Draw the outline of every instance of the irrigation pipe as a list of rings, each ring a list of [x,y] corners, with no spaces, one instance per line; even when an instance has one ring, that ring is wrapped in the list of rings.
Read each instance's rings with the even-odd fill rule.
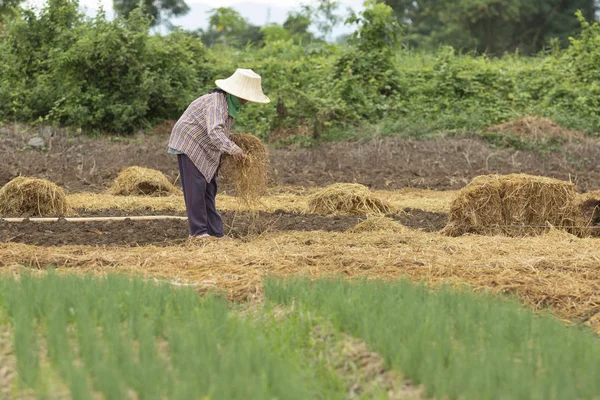
[[[115,221],[124,221],[128,220],[137,221],[166,220],[187,220],[187,217],[179,216],[125,216],[123,217],[62,217],[40,218],[0,218],[0,221],[19,223],[26,222],[57,222],[61,221],[72,222],[92,222]]]

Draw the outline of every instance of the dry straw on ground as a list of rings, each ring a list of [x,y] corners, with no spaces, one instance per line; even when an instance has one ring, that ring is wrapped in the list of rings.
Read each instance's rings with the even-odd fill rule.
[[[383,214],[391,212],[391,206],[386,202],[377,197],[365,186],[358,184],[338,183],[326,187],[311,196],[308,203],[308,208],[310,213],[326,214],[336,214],[340,213],[355,214]]]
[[[489,235],[527,236],[543,233],[551,226],[579,235],[585,234],[587,230],[579,227],[586,225],[582,213],[576,202],[577,196],[573,183],[549,178],[519,174],[512,174],[503,176],[497,175],[478,176],[459,192],[452,204],[447,225],[442,232],[451,236],[457,236],[469,233]]]
[[[155,196],[162,196],[179,195],[183,193],[172,184],[169,180],[163,173],[159,171],[141,167],[134,166],[125,169],[119,173],[110,190],[110,194],[127,196],[132,195]]]
[[[443,283],[459,286],[467,284],[478,290],[517,295],[527,304],[537,309],[549,308],[561,318],[584,322],[600,310],[600,272],[598,254],[598,239],[575,237],[563,231],[553,230],[544,235],[522,238],[479,236],[450,237],[408,229],[402,233],[386,230],[359,234],[326,232],[279,232],[267,233],[249,240],[209,240],[164,247],[144,246],[134,247],[56,246],[48,247],[0,242],[0,272],[9,274],[22,272],[24,264],[40,271],[48,268],[58,272],[68,271],[100,275],[122,273],[194,285],[200,291],[217,289],[226,292],[232,300],[246,300],[261,299],[263,278],[270,275],[284,276],[300,274],[315,278],[322,276],[341,276],[351,278],[395,279],[405,276],[417,281],[424,280],[434,286]]]
[[[408,228],[402,225],[396,221],[388,217],[382,216],[371,216],[366,219],[362,221],[347,231],[349,233],[366,233],[379,231],[405,232]]]
[[[235,133],[231,135],[231,140],[240,147],[247,157],[242,163],[236,163],[230,155],[224,154],[221,163],[221,174],[227,182],[233,183],[236,195],[246,206],[256,205],[262,196],[267,194],[269,162],[267,149],[260,139],[253,135],[242,133]]]
[[[51,182],[42,179],[23,177],[17,177],[9,182],[0,189],[0,215],[5,216],[50,216],[63,215],[67,213],[68,209],[66,197],[63,189]]]
[[[581,132],[565,129],[555,122],[549,119],[537,116],[524,116],[524,117],[498,125],[487,128],[486,131],[496,133],[507,134],[511,134],[520,139],[538,142],[545,141],[549,139],[569,140],[580,139],[584,136]]]

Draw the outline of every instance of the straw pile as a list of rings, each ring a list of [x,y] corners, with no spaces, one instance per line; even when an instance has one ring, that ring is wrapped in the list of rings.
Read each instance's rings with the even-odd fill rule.
[[[267,191],[269,162],[267,149],[260,139],[253,135],[242,133],[233,133],[230,138],[234,143],[240,147],[247,157],[243,163],[236,163],[230,155],[224,153],[221,164],[220,172],[225,181],[234,185],[236,195],[241,201],[247,205],[255,205],[258,201]]]
[[[68,210],[66,198],[65,194],[62,188],[51,182],[42,179],[23,177],[17,177],[9,182],[0,189],[0,215],[5,216],[47,216],[64,215]]]
[[[596,227],[600,224],[600,190],[594,191],[579,195],[577,200],[577,204],[580,210],[587,225],[590,225]],[[600,236],[600,229],[591,229],[591,234],[595,236]]]
[[[550,226],[560,229],[565,229],[570,233],[581,235],[585,234],[585,229],[578,228],[586,223],[576,201],[577,195],[572,183],[549,178],[519,174],[513,174],[504,176],[490,175],[476,177],[471,183],[460,191],[451,206],[448,225],[441,232],[452,237],[470,233],[488,235],[524,236],[540,234],[547,231]]]
[[[374,196],[367,187],[359,184],[338,183],[331,185],[316,193],[309,198],[308,207],[310,213],[326,214],[337,214],[341,213],[358,214],[384,214],[390,212],[391,206],[386,202]]]
[[[490,127],[485,130],[488,132],[506,134],[511,134],[520,139],[528,140],[536,142],[545,141],[549,139],[570,140],[582,138],[583,134],[577,131],[572,131],[564,128],[555,122],[546,118],[535,116],[525,116],[516,120]]]
[[[119,173],[110,190],[110,194],[127,196],[131,195],[154,196],[159,196],[180,195],[182,192],[174,186],[162,172],[146,168],[134,166],[125,169]]]
[[[349,233],[365,233],[381,231],[386,231],[395,232],[399,233],[404,232],[408,229],[394,220],[388,217],[380,216],[371,216],[353,227],[346,231]]]

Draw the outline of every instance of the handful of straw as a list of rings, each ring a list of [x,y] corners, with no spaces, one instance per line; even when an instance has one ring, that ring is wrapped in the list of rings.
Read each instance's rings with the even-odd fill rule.
[[[260,139],[253,135],[242,133],[236,133],[231,135],[230,139],[243,150],[247,158],[242,162],[236,162],[229,154],[224,154],[221,163],[221,174],[226,180],[234,185],[236,196],[247,206],[256,205],[262,196],[266,194],[268,183],[268,173],[269,163],[267,149]]]

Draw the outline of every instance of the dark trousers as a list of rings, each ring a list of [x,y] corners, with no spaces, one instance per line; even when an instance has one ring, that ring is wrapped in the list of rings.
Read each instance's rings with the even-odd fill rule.
[[[216,211],[215,198],[217,191],[217,185],[215,176],[209,183],[190,159],[186,155],[180,154],[178,158],[180,177],[184,194],[190,232],[191,237],[206,234],[217,237],[224,236],[222,220],[220,214]]]

